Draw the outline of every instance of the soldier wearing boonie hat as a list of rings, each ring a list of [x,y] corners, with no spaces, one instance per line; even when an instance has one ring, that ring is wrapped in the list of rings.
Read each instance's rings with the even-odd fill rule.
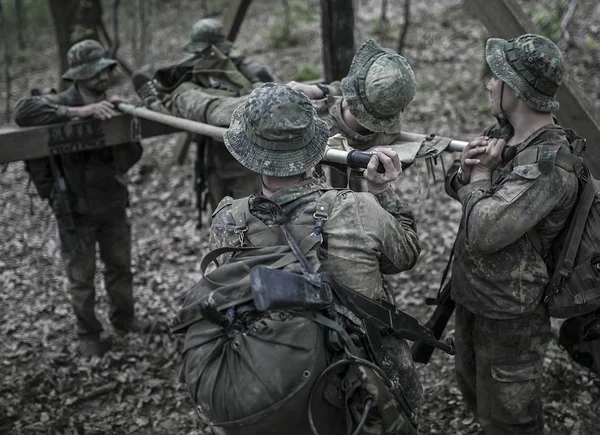
[[[557,162],[572,152],[568,135],[555,121],[552,114],[559,106],[556,96],[564,75],[564,62],[559,49],[552,41],[540,35],[526,34],[513,39],[488,39],[484,54],[493,74],[486,87],[490,94],[491,112],[498,122],[468,144],[449,172],[446,181],[446,192],[461,202],[464,215],[456,240],[452,268],[452,297],[456,305],[456,374],[459,387],[467,403],[478,419],[486,435],[509,434],[541,435],[545,432],[541,394],[545,353],[551,336],[548,310],[544,302],[544,294],[549,278],[546,260],[553,241],[563,230],[577,196],[578,182],[575,173]]]
[[[105,50],[99,42],[91,39],[82,41],[73,45],[67,52],[68,70],[62,76],[63,80],[74,81],[83,81],[91,78],[105,69],[110,67],[114,68],[117,64],[116,60],[110,59],[105,57]]]
[[[384,48],[370,38],[356,52],[347,76],[341,80],[328,84],[309,85],[290,81],[289,86],[304,93],[311,99],[321,119],[325,120],[330,128],[330,136],[341,134],[347,141],[350,147],[366,151],[376,146],[394,144],[400,142],[401,124],[402,113],[414,97],[416,89],[416,80],[414,72],[405,58],[390,49]],[[331,181],[334,186],[342,187],[347,185],[346,177],[333,172]],[[358,179],[353,178],[351,185],[354,190],[365,190]]]
[[[153,325],[149,322],[140,320],[134,316],[133,277],[131,269],[131,228],[127,216],[128,192],[124,177],[128,169],[139,160],[143,151],[139,143],[133,142],[120,145],[64,154],[28,161],[26,167],[41,197],[47,199],[57,218],[61,248],[76,325],[80,353],[85,356],[100,356],[110,348],[111,344],[103,334],[104,327],[95,314],[95,288],[94,283],[97,250],[104,264],[105,287],[110,301],[110,321],[115,329],[125,332],[147,332]],[[22,99],[15,109],[15,122],[22,126],[64,123],[76,118],[93,118],[107,120],[118,113],[106,94],[110,81],[110,69],[116,67],[117,61],[105,57],[105,50],[97,40],[84,40],[73,45],[67,52],[68,69],[63,75],[63,79],[73,82],[67,90],[58,94],[53,90],[48,94]]]
[[[493,74],[509,86],[531,109],[541,112],[557,112],[559,105],[556,96],[564,75],[564,63],[562,55],[558,48],[552,41],[545,37],[533,34],[526,34],[517,38],[508,40],[493,38],[488,39],[486,46],[486,60]]]
[[[212,217],[210,235],[210,249],[244,246],[277,248],[281,240],[279,226],[283,225],[302,247],[323,235],[317,262],[334,280],[368,297],[378,299],[385,295],[382,272],[395,274],[410,268],[416,261],[420,250],[412,211],[391,186],[402,171],[398,155],[389,149],[375,149],[365,175],[370,193],[334,189],[311,171],[324,154],[329,133],[327,124],[319,118],[310,100],[303,94],[285,85],[269,82],[254,90],[234,112],[224,138],[227,149],[243,166],[262,177],[262,192],[237,200],[227,196],[221,201]],[[250,340],[241,344],[227,338],[223,341],[206,340],[205,328],[216,329],[203,320],[187,329],[182,375],[199,410],[200,417],[226,434],[270,432],[300,434],[310,433],[306,397],[278,401],[277,406],[269,406],[265,419],[248,418],[237,409],[247,409],[256,403],[244,403],[245,398],[230,391],[229,375],[246,383],[247,387],[261,392],[263,379],[271,379],[275,373],[279,392],[288,384],[301,391],[295,376],[303,358],[287,359],[285,367],[271,365],[233,364],[231,358],[249,360],[259,352],[262,331],[266,333],[274,354],[288,345],[278,338],[284,334],[263,328],[255,335],[248,333]],[[318,425],[320,433],[337,434],[356,429],[365,406],[357,391],[365,387],[374,398],[372,407],[378,410],[370,415],[369,428],[373,433],[415,434],[413,415],[423,400],[423,392],[406,341],[386,335],[383,339],[390,352],[391,362],[398,371],[404,394],[413,411],[408,414],[376,375],[355,379],[353,394],[342,404],[321,393],[314,394],[311,408],[324,422]],[[306,348],[296,340],[295,345],[304,356],[323,351],[330,355],[320,339]],[[219,262],[227,271],[229,258],[220,255]],[[218,353],[224,357],[209,362],[206,356]],[[333,382],[325,389],[334,391],[338,386]],[[236,421],[235,428],[221,417]],[[380,162],[386,171],[378,173],[377,168]],[[236,353],[225,350],[230,346],[236,347]],[[276,395],[260,394],[268,399]]]

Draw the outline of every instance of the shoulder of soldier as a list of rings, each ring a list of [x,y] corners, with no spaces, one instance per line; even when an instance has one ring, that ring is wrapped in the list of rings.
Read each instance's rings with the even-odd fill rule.
[[[211,218],[212,220],[212,226],[216,223],[224,223],[233,222],[233,219],[231,211],[231,206],[234,200],[232,197],[226,196],[219,203],[212,214]]]

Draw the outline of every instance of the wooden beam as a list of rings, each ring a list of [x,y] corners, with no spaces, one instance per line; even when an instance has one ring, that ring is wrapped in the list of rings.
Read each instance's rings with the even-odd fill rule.
[[[586,162],[595,178],[600,178],[600,124],[600,119],[581,88],[567,71],[558,93],[557,98],[560,103],[560,108],[556,115],[562,125],[573,129],[588,141],[588,146],[584,156]],[[514,0],[464,0],[466,5],[472,10],[486,27],[492,36],[507,39],[527,33],[538,33],[534,23]]]
[[[140,139],[179,132],[180,130],[166,125],[136,117],[138,124],[133,123],[134,118],[126,114],[120,114],[104,122],[97,120],[75,121],[70,123],[20,128],[14,127],[0,130],[0,163],[45,157],[51,154],[59,154],[87,150],[107,146],[113,146],[129,142],[133,139]]]
[[[231,0],[223,13],[223,24],[226,31],[227,39],[233,42],[236,38],[247,11],[252,1],[253,0]]]

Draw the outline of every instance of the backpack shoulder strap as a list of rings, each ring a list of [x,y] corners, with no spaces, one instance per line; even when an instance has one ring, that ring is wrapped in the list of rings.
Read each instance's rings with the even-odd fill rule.
[[[591,175],[588,168],[584,165],[584,169],[585,177],[579,177],[583,184],[583,189],[573,212],[572,217],[564,243],[553,275],[551,279],[551,287],[556,291],[559,287],[562,280],[571,275],[587,219],[594,201],[596,193],[594,180]]]

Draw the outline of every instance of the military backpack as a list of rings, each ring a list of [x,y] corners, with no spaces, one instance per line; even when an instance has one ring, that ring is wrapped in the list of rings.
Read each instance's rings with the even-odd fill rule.
[[[331,189],[323,191],[321,197],[284,225],[267,225],[251,213],[248,199],[233,200],[230,211],[236,226],[231,230],[239,237],[238,246],[217,248],[202,258],[201,269],[204,276],[189,292],[182,308],[171,326],[174,333],[186,333],[183,362],[180,377],[187,385],[200,417],[214,433],[228,435],[274,434],[303,435],[308,433],[338,435],[376,428],[380,434],[416,435],[416,417],[405,398],[398,379],[387,374],[391,364],[383,345],[373,347],[376,357],[387,358],[385,370],[378,366],[356,337],[369,328],[369,339],[381,341],[380,333],[383,329],[374,317],[365,313],[365,304],[374,304],[385,312],[377,314],[386,321],[394,320],[414,340],[420,331],[417,319],[400,318],[399,313],[360,295],[348,293],[337,287],[319,266],[323,254],[323,231],[338,194],[349,191]],[[223,255],[230,255],[211,272],[205,273],[209,265]],[[260,206],[280,207],[267,199]],[[348,306],[337,303],[339,297],[348,301]],[[424,338],[435,342],[429,330]],[[373,321],[362,319],[360,312]],[[346,306],[362,307],[355,311]]]

